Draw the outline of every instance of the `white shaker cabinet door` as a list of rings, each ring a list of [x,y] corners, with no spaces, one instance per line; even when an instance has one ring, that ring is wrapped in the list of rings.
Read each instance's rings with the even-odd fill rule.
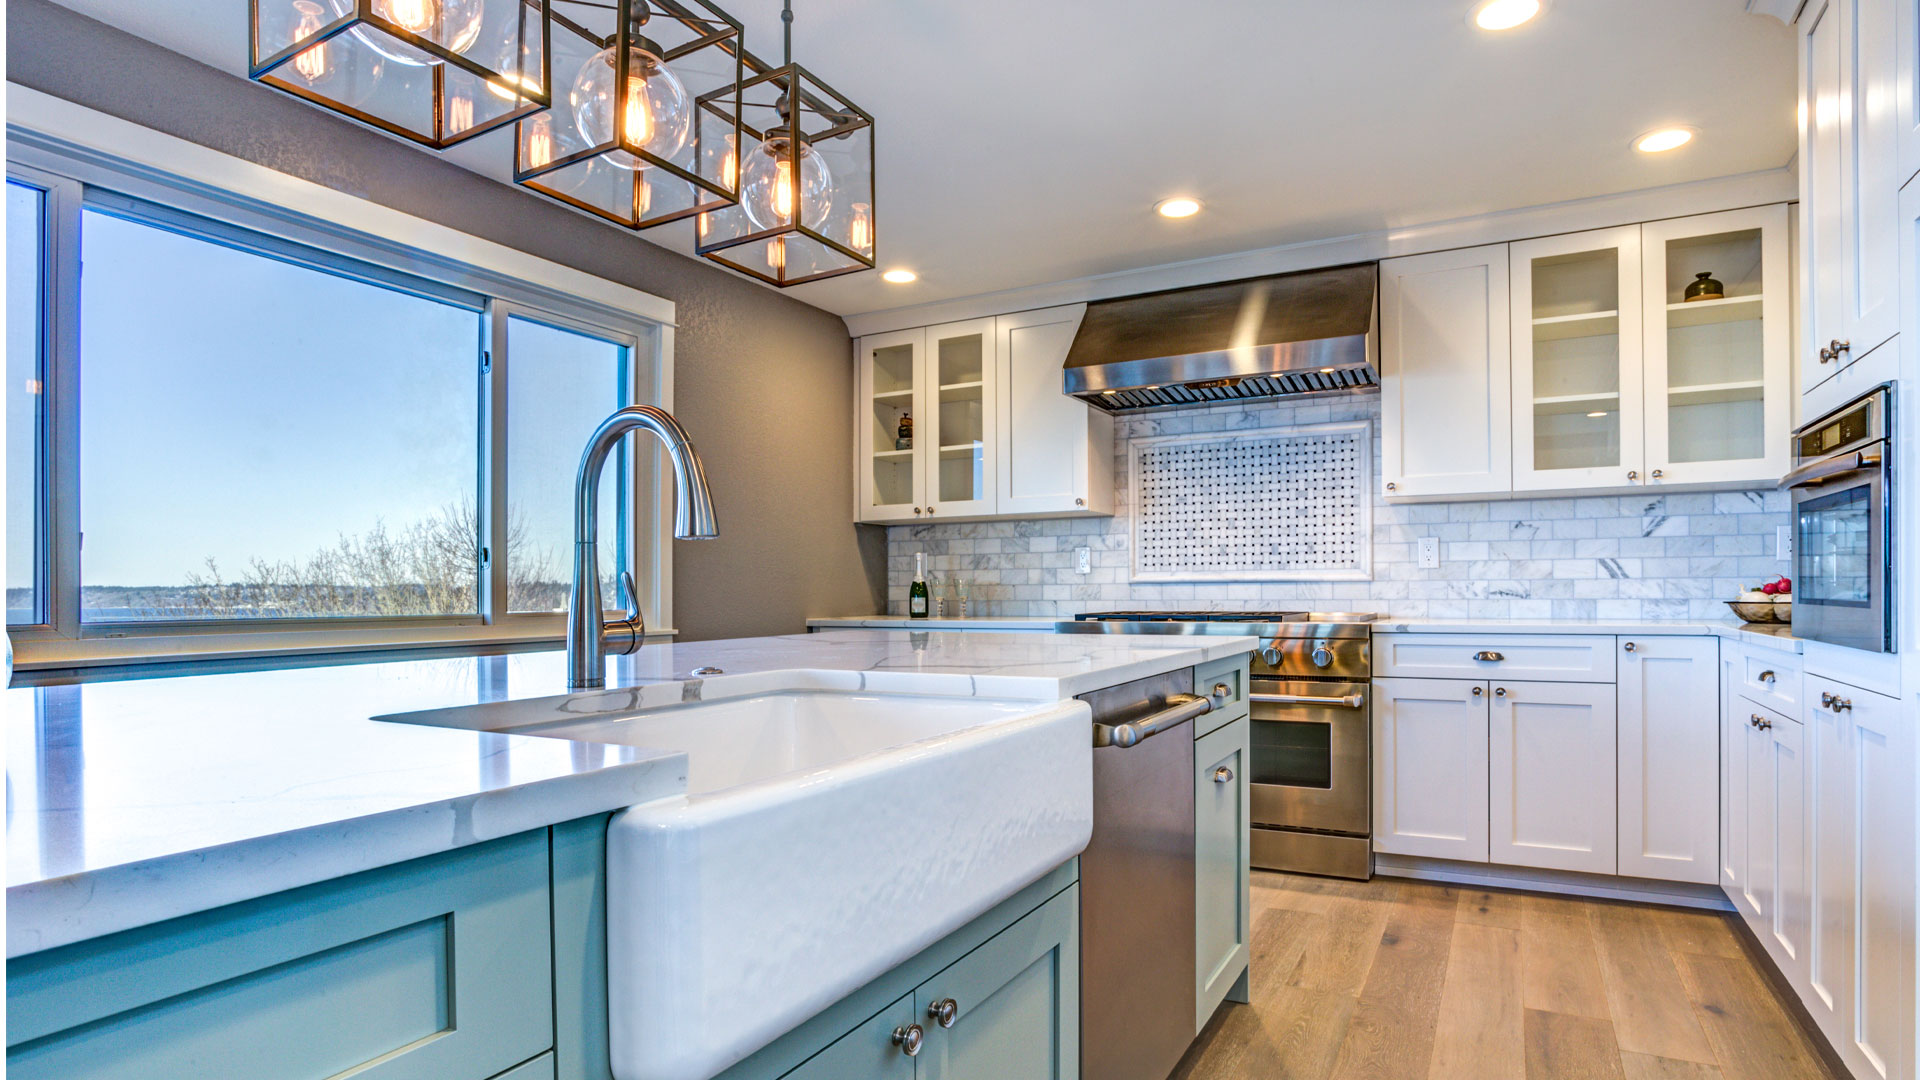
[[[1806,877],[1804,743],[1801,724],[1767,710],[1747,709],[1747,808],[1748,876],[1742,912],[1780,970],[1797,990],[1807,985],[1808,898]]]
[[[1590,683],[1536,683],[1492,681],[1488,747],[1490,788],[1489,862],[1500,864],[1604,874],[1615,872],[1615,686]]]
[[[1377,678],[1373,683],[1374,849],[1379,852],[1480,862],[1488,860],[1488,691],[1485,683],[1460,680]]]
[[[997,429],[998,513],[1006,517],[1113,513],[1113,417],[1063,392],[1063,364],[1086,308],[1083,304],[997,317],[996,328],[1001,408]]]
[[[1650,636],[1619,639],[1618,779],[1619,834],[1618,873],[1624,876],[1712,884],[1718,875],[1719,845],[1715,783],[1719,754],[1719,640],[1711,637]]]
[[[1390,497],[1504,493],[1511,489],[1511,396],[1508,245],[1502,244],[1384,260],[1381,264],[1381,354],[1383,465],[1385,492]]]
[[[1746,758],[1748,715],[1744,710],[1745,702],[1737,693],[1736,669],[1745,661],[1737,644],[1729,643],[1724,647],[1720,665],[1720,809],[1721,889],[1730,901],[1740,908],[1747,875]]]

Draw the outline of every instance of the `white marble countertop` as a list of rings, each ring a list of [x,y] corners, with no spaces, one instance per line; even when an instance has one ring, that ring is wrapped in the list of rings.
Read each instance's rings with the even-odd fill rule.
[[[1062,618],[1049,616],[979,616],[914,619],[904,616],[878,615],[856,615],[809,618],[805,624],[811,629],[839,629],[870,628],[936,630],[989,630],[1050,631]]]
[[[564,694],[564,657],[550,652],[87,683],[7,690],[7,953],[11,957],[675,794],[686,789],[686,758],[680,753],[377,721],[378,715]],[[651,646],[634,656],[609,658],[609,687],[636,708],[694,699],[709,691],[754,692],[799,671],[838,673],[813,679],[851,689],[1054,700],[1252,649],[1253,638],[1162,639],[870,630]],[[704,680],[690,674],[704,666],[724,673]]]

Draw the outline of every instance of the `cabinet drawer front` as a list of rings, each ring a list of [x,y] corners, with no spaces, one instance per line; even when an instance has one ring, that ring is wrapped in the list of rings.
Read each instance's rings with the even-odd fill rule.
[[[1744,654],[1735,670],[1740,694],[1754,703],[1794,717],[1799,716],[1802,693],[1803,674],[1798,658],[1792,655],[1765,651],[1751,651]]]
[[[199,1078],[213,1076],[329,1076],[349,1071],[368,1080],[480,1080],[527,1061],[552,1046],[547,832],[542,830],[22,958],[9,965],[9,1074],[23,1078]]]
[[[1193,722],[1194,738],[1199,739],[1249,713],[1248,699],[1250,660],[1248,656],[1242,655],[1195,666],[1194,693],[1214,698],[1214,709]]]
[[[915,1080],[915,1059],[907,1055],[895,1041],[894,1031],[904,1031],[917,1022],[912,996],[904,996],[784,1076],[783,1080]],[[924,1031],[928,1022],[919,1020]]]
[[[926,1044],[918,1059],[920,1080],[970,1080],[989,1077],[1018,1077],[1036,1080],[1072,1080],[1079,1077],[1079,890],[1076,884],[916,988],[913,1008],[926,1032]],[[938,1004],[951,999],[955,1016],[949,1028],[930,1018]]]
[[[1615,639],[1610,636],[1562,635],[1513,636],[1509,635],[1375,634],[1375,676],[1454,679],[1506,679],[1554,682],[1612,682],[1615,678]]]

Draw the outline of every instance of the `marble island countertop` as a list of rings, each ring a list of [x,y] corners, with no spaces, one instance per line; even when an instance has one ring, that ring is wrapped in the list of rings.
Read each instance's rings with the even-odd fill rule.
[[[57,685],[7,691],[7,954],[16,956],[684,792],[689,770],[683,753],[381,721],[384,715],[564,694],[564,657],[546,652]],[[635,655],[609,658],[609,687],[636,709],[795,684],[793,672],[810,672],[819,689],[1054,700],[1252,649],[1253,638],[1167,639],[857,631],[651,646]],[[695,677],[698,668],[720,668],[723,675]]]

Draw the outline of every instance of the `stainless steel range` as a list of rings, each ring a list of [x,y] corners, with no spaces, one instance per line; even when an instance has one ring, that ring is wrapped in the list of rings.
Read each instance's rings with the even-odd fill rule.
[[[1253,636],[1266,642],[1252,657],[1250,688],[1250,778],[1253,864],[1258,867],[1356,879],[1371,877],[1371,740],[1370,694],[1372,614],[1285,612],[1112,612],[1083,614],[1056,627],[1060,632]]]

